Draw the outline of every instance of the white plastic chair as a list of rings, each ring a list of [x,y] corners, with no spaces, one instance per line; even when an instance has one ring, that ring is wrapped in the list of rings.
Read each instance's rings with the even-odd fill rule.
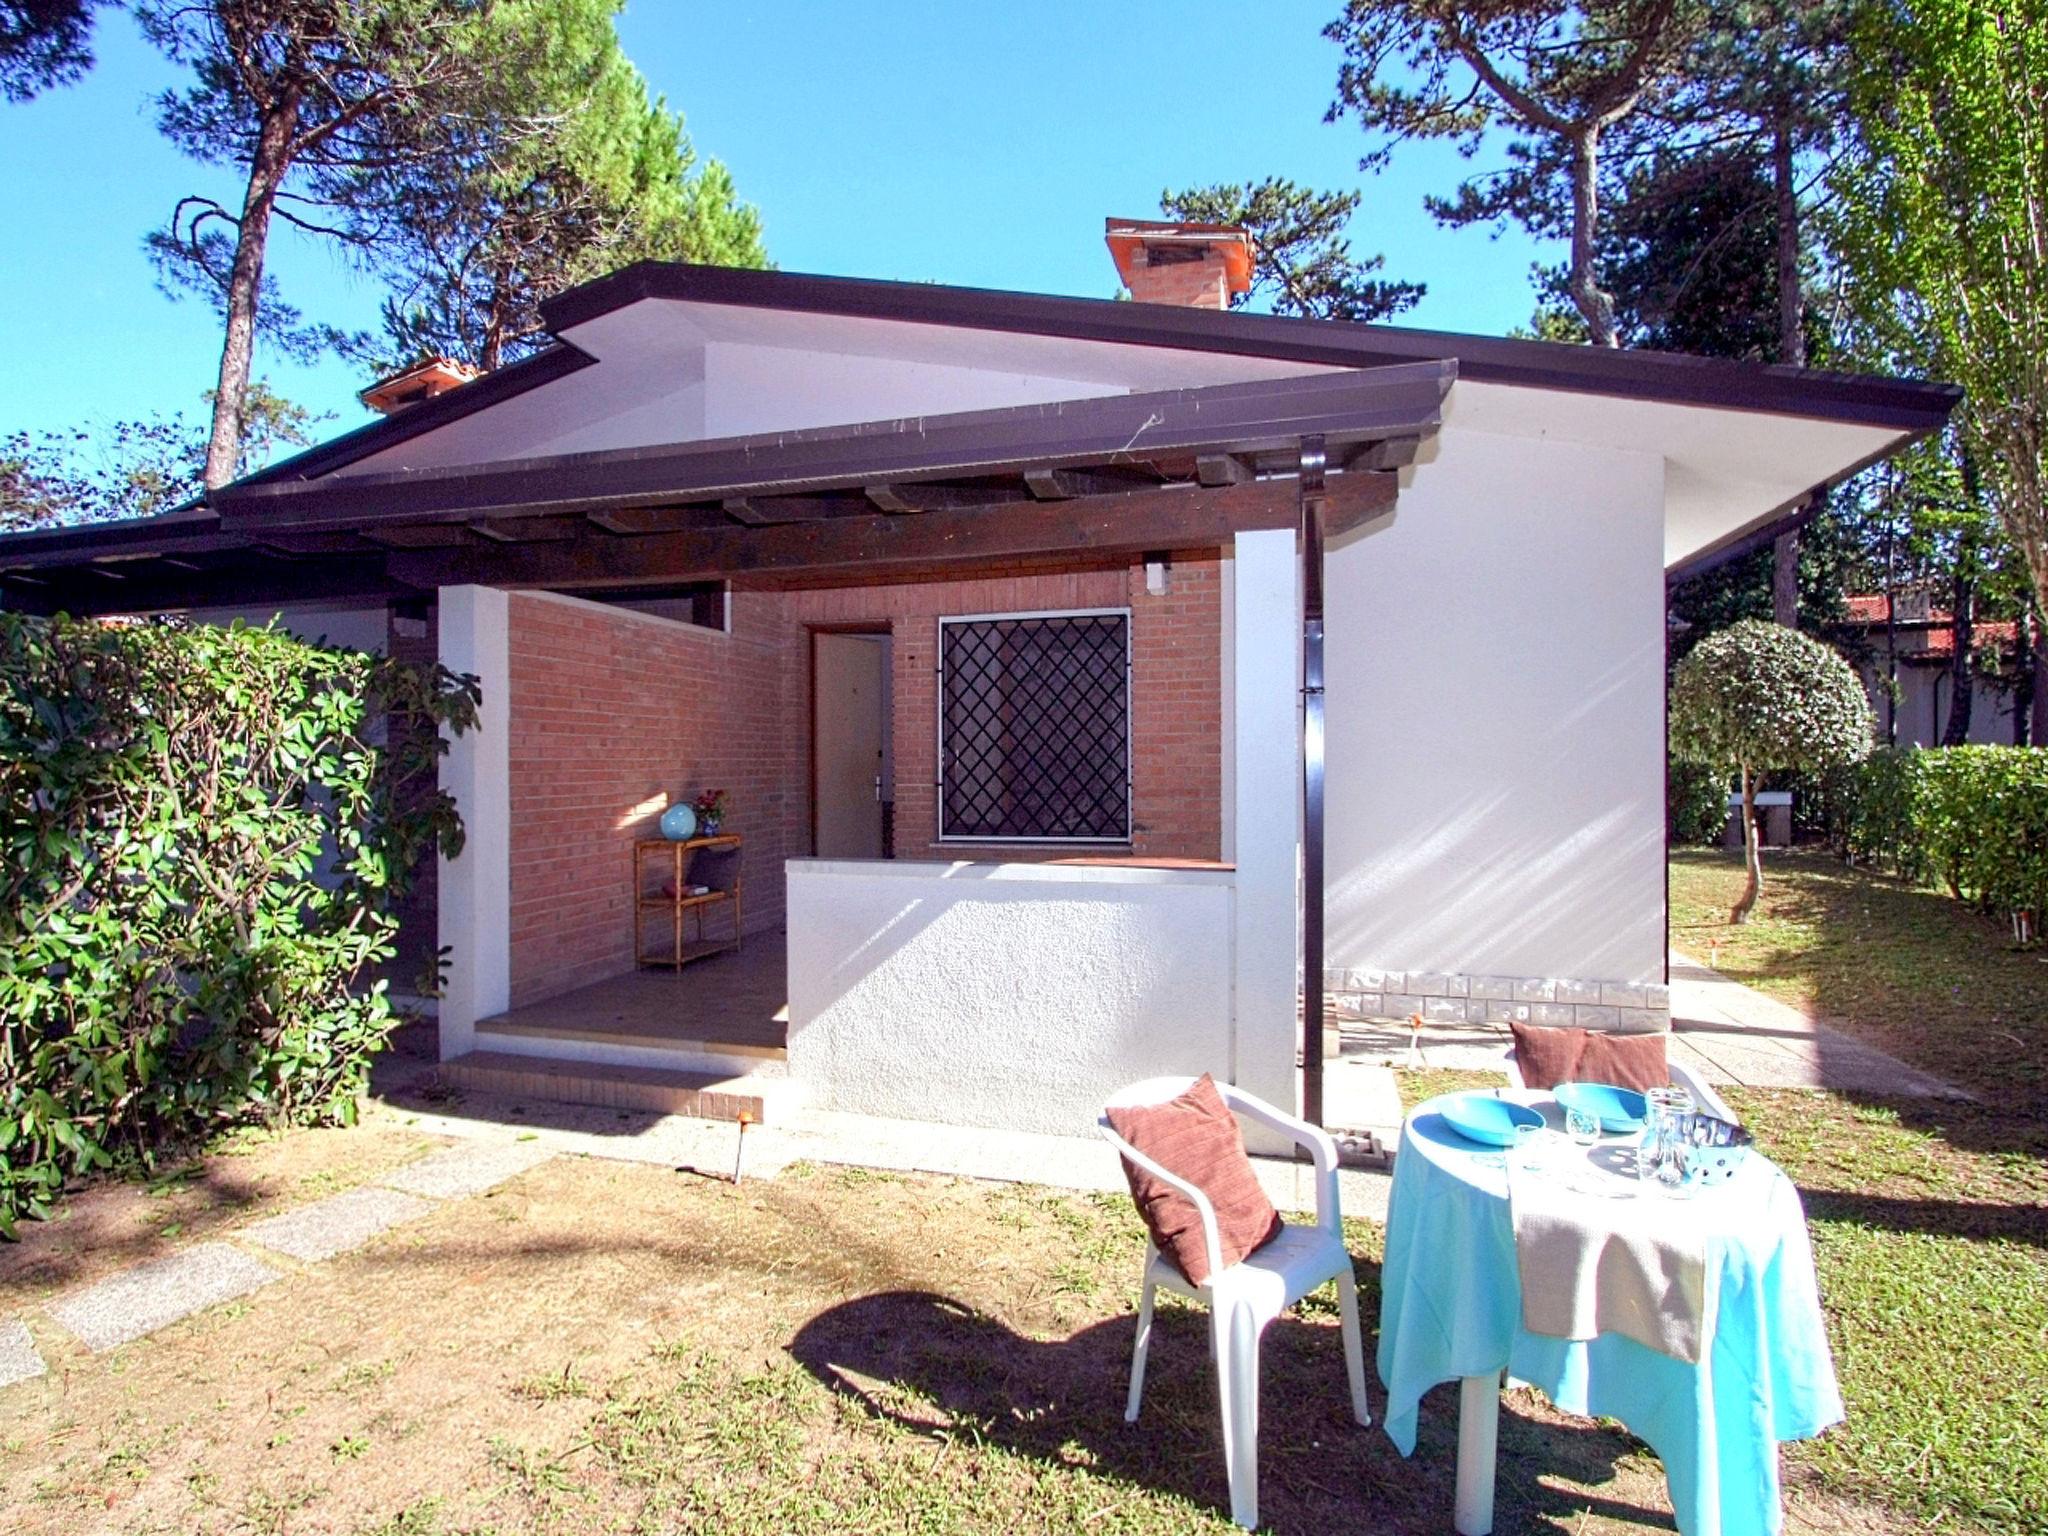
[[[1671,1084],[1688,1092],[1699,1109],[1731,1123],[1740,1123],[1739,1118],[1711,1086],[1694,1070],[1677,1061],[1667,1061],[1667,1070]],[[1501,1061],[1512,1091],[1526,1091],[1526,1086],[1518,1065],[1514,1048],[1510,1045]]]
[[[1370,1425],[1355,1277],[1341,1229],[1336,1147],[1328,1133],[1227,1084],[1216,1083],[1218,1093],[1232,1112],[1287,1136],[1311,1154],[1316,1172],[1316,1224],[1312,1227],[1287,1224],[1271,1242],[1227,1269],[1222,1264],[1214,1209],[1203,1191],[1137,1150],[1115,1132],[1105,1114],[1097,1121],[1103,1134],[1125,1158],[1168,1183],[1192,1202],[1202,1222],[1210,1279],[1195,1287],[1148,1241],[1125,1421],[1138,1419],[1157,1289],[1161,1286],[1209,1306],[1233,1522],[1248,1529],[1257,1527],[1258,1348],[1263,1328],[1300,1299],[1333,1278],[1337,1281],[1346,1365],[1354,1417],[1360,1426]],[[1105,1109],[1153,1105],[1179,1096],[1195,1082],[1191,1077],[1161,1077],[1135,1083],[1112,1098]]]

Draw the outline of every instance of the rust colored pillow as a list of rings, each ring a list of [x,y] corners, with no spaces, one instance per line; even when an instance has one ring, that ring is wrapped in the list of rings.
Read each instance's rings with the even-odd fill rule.
[[[1283,1221],[1259,1184],[1245,1150],[1240,1129],[1207,1073],[1180,1095],[1157,1105],[1113,1107],[1106,1112],[1112,1129],[1130,1145],[1206,1194],[1215,1212],[1221,1261],[1226,1268],[1278,1236]],[[1193,1285],[1205,1284],[1209,1273],[1200,1215],[1192,1201],[1161,1179],[1124,1158],[1123,1165],[1132,1195],[1156,1248]]]
[[[1579,1062],[1585,1046],[1587,1032],[1580,1028],[1539,1026],[1511,1020],[1516,1064],[1525,1087],[1532,1090],[1548,1090],[1563,1082],[1575,1081]]]
[[[1511,1022],[1517,1064],[1526,1088],[1545,1091],[1563,1082],[1592,1082],[1643,1091],[1670,1083],[1665,1035],[1661,1032],[1628,1034]]]
[[[1577,1079],[1641,1091],[1667,1086],[1670,1082],[1666,1036],[1662,1031],[1626,1034],[1598,1031],[1588,1033],[1578,1065]]]

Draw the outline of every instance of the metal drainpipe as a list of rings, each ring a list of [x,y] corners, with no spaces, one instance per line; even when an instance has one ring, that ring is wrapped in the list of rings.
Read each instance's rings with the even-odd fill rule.
[[[1303,1118],[1319,1126],[1324,1122],[1323,1089],[1324,829],[1325,765],[1323,507],[1326,456],[1324,438],[1318,434],[1301,439],[1298,486],[1303,574],[1304,668],[1302,753],[1304,790],[1302,962]]]

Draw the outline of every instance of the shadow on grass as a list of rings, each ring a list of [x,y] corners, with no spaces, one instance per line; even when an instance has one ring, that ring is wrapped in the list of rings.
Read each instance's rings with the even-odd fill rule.
[[[1840,862],[1824,852],[1789,852],[1767,861],[1764,894],[1751,926],[1727,927],[1724,908],[1741,882],[1740,860],[1707,851],[1674,852],[1672,943],[1703,962],[1720,943],[1720,969],[1734,980],[1805,998],[1820,1021],[1973,1094],[1997,1113],[1989,1119],[1968,1117],[1936,1104],[1920,1119],[1964,1149],[1997,1152],[2010,1144],[1985,1140],[1982,1133],[2021,1126],[2021,1139],[2048,1153],[2023,1125],[2048,1126],[2048,951],[2016,949],[2002,924],[1941,892]],[[1845,1096],[1878,1098],[1857,1086]]]
[[[1226,1511],[1228,1499],[1206,1317],[1194,1309],[1163,1306],[1155,1324],[1142,1417],[1135,1425],[1122,1420],[1134,1319],[1115,1318],[1056,1341],[1034,1340],[950,1297],[921,1290],[866,1295],[829,1308],[806,1323],[789,1347],[796,1360],[827,1386],[875,1417],[918,1434],[965,1433],[1058,1468],[1087,1467],[1112,1482],[1133,1484]],[[1404,1461],[1378,1427],[1360,1428],[1350,1419],[1338,1329],[1286,1317],[1272,1324],[1261,1341],[1261,1527],[1286,1534],[1365,1529],[1403,1533],[1435,1532],[1446,1528],[1454,1498],[1456,1388],[1440,1388],[1426,1400],[1416,1456]],[[1619,1464],[1637,1452],[1627,1435],[1589,1422],[1537,1417],[1512,1398],[1503,1407],[1497,1532],[1574,1529],[1590,1514],[1670,1530],[1669,1514],[1615,1491],[1591,1494],[1556,1484],[1614,1485]],[[1662,1491],[1655,1467],[1630,1477],[1630,1491]]]

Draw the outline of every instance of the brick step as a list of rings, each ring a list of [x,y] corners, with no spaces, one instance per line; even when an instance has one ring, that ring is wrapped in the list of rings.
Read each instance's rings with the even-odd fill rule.
[[[755,1124],[767,1124],[771,1115],[788,1108],[795,1085],[790,1080],[687,1072],[660,1068],[567,1061],[489,1050],[472,1052],[439,1065],[441,1084],[461,1091],[731,1121],[747,1113]]]

